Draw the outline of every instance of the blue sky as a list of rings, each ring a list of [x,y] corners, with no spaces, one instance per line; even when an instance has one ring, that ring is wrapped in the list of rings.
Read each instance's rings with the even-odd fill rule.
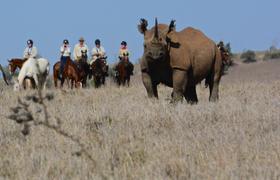
[[[0,20],[1,24],[0,37],[0,63],[7,66],[7,59],[14,57],[21,57],[26,44],[27,39],[32,38],[40,53],[44,57],[50,60],[52,64],[59,58],[59,48],[64,38],[69,39],[72,48],[77,43],[80,36],[85,37],[87,45],[92,49],[95,39],[100,38],[106,50],[109,58],[110,63],[115,62],[121,40],[127,40],[131,54],[131,58],[134,62],[143,54],[143,36],[138,32],[137,27],[140,18],[146,18],[149,23],[149,27],[153,27],[154,18],[158,17],[159,22],[168,24],[171,19],[176,19],[177,31],[189,26],[200,29],[212,39],[216,41],[223,40],[231,43],[234,52],[239,52],[245,49],[262,50],[267,49],[273,44],[277,45],[280,40],[280,31],[279,14],[280,0],[236,0],[232,1],[222,0],[167,0],[142,0],[138,1],[128,0],[76,0],[9,0],[7,1],[2,1],[0,7]]]

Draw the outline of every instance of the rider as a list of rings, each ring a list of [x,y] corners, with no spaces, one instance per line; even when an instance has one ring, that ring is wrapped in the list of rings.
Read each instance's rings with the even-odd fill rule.
[[[222,50],[221,51],[221,52],[225,52],[225,49],[223,41],[220,41],[217,45],[218,49]]]
[[[127,42],[126,41],[122,41],[121,44],[121,46],[119,52],[119,59],[121,60],[125,60],[129,61],[129,52],[127,46]]]
[[[109,66],[107,64],[106,57],[107,59],[106,52],[103,46],[101,46],[101,41],[98,39],[96,39],[95,42],[95,46],[92,50],[92,61],[91,59],[90,64],[91,66],[93,62],[94,63],[97,59],[102,59],[105,64],[106,68],[106,70],[105,75],[108,76],[108,72]]]
[[[122,41],[121,44],[121,46],[119,52],[119,58],[120,62],[123,61],[127,61],[130,68],[131,74],[132,75],[133,75],[133,71],[134,67],[133,65],[129,60],[129,56],[130,54],[127,47],[127,43],[126,41]]]
[[[24,51],[23,58],[26,59],[32,58],[36,59],[38,55],[38,53],[37,49],[34,45],[33,47],[33,40],[29,39],[27,42],[27,46]]]
[[[62,76],[62,72],[63,74],[64,69],[67,59],[69,59],[71,54],[71,50],[69,44],[69,42],[66,38],[64,41],[63,39],[63,44],[60,48],[61,56],[60,61],[60,65],[59,78],[63,77]]]
[[[83,37],[82,36],[79,40],[79,43],[75,45],[73,54],[74,58],[74,59],[76,62],[76,63],[80,61],[82,58],[82,51],[86,52],[84,51],[88,52],[88,46],[84,43],[85,41]]]
[[[98,58],[103,59],[104,59],[105,64],[106,62],[106,52],[103,46],[101,46],[101,41],[98,39],[96,39],[95,42],[95,46],[92,50],[92,60],[90,61],[90,65],[98,59]]]

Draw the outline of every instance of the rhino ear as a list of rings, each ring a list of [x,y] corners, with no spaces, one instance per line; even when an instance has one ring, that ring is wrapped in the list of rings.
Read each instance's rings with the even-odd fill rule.
[[[173,48],[180,48],[181,44],[179,43],[179,39],[177,35],[174,31],[172,31],[166,35],[166,42]]]
[[[140,21],[140,24],[138,25],[138,29],[141,34],[145,34],[145,33],[147,30],[148,23],[147,20],[146,20],[142,18]]]
[[[176,27],[175,28],[176,25],[175,24],[176,20],[171,20],[168,31],[169,34],[171,31],[175,31]]]

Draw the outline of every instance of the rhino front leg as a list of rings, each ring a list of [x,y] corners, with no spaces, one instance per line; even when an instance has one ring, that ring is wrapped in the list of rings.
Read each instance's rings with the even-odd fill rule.
[[[144,72],[142,72],[142,80],[145,87],[147,91],[148,97],[152,98],[153,97],[159,98],[158,97],[157,87],[156,83],[154,83],[151,79],[150,75],[148,73]]]
[[[188,103],[192,104],[196,104],[198,101],[196,90],[196,85],[187,85],[186,89],[184,93],[185,99],[186,99]]]
[[[172,94],[173,94],[172,98],[172,102],[176,102],[181,101],[183,100],[183,96],[185,91],[188,79],[186,71],[177,69],[173,69],[173,90]]]

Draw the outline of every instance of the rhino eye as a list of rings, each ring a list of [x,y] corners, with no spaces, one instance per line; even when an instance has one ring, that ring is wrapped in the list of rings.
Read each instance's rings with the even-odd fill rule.
[[[147,45],[144,44],[144,48],[147,48]]]
[[[162,41],[162,38],[159,38],[159,41]]]

